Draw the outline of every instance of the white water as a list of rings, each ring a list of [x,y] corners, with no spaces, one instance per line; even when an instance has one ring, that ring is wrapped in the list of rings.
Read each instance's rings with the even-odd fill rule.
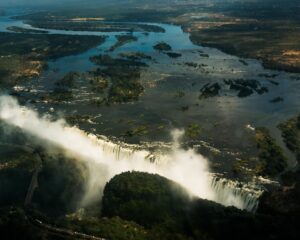
[[[219,203],[223,204],[227,206],[233,206],[253,212],[257,211],[259,201],[258,199],[264,191],[261,189],[255,189],[253,186],[235,181],[233,181],[223,178],[213,177],[212,179],[211,186],[215,193],[215,201]]]
[[[44,147],[49,147],[49,142],[63,149],[67,155],[68,155],[87,162],[89,167],[89,177],[86,195],[82,203],[88,203],[99,196],[102,191],[105,184],[115,175],[127,171],[139,171],[159,174],[182,185],[193,195],[220,203],[226,206],[233,206],[251,211],[255,210],[257,206],[257,199],[262,192],[253,192],[249,189],[242,187],[238,187],[238,184],[223,179],[219,180],[211,175],[209,171],[208,161],[201,155],[196,153],[193,149],[185,150],[181,149],[179,143],[180,138],[184,132],[175,129],[172,134],[174,142],[171,152],[165,155],[161,154],[155,158],[154,162],[149,159],[153,157],[147,150],[135,150],[129,147],[123,147],[119,144],[113,143],[104,139],[100,139],[93,135],[89,135],[77,128],[67,126],[63,120],[57,121],[50,121],[47,116],[41,117],[34,111],[26,107],[21,107],[13,97],[4,96],[0,96],[0,119],[11,125],[21,128],[24,131],[38,138]]]

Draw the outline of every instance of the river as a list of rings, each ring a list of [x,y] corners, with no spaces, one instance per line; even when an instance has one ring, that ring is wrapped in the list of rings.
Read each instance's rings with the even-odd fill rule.
[[[18,14],[9,14],[0,18],[0,32],[9,32],[8,27],[15,26],[36,30],[46,30],[50,34],[79,35],[94,35],[107,37],[105,43],[80,54],[60,58],[54,61],[48,61],[49,68],[38,77],[22,85],[20,94],[26,99],[37,99],[38,94],[42,92],[51,92],[54,88],[55,81],[61,78],[70,71],[86,72],[97,67],[90,61],[90,57],[105,53],[115,57],[124,52],[141,52],[151,56],[152,60],[144,60],[150,66],[142,71],[141,80],[145,88],[144,94],[135,103],[94,106],[87,103],[92,99],[102,95],[88,91],[87,83],[83,81],[77,82],[77,88],[73,90],[74,101],[53,104],[46,101],[37,101],[31,105],[41,113],[46,113],[60,117],[75,114],[92,116],[92,121],[81,123],[79,127],[86,131],[119,138],[130,129],[139,126],[147,126],[148,134],[135,136],[125,141],[133,143],[168,141],[171,128],[183,128],[192,123],[197,123],[201,128],[201,139],[222,152],[221,156],[214,157],[213,162],[223,165],[222,171],[230,171],[230,164],[225,164],[235,160],[237,155],[242,156],[256,155],[256,147],[251,138],[253,134],[247,125],[255,127],[263,126],[268,127],[280,146],[284,149],[290,160],[290,166],[294,166],[295,158],[285,146],[276,125],[298,114],[300,109],[300,81],[296,81],[294,77],[300,75],[265,69],[260,61],[252,59],[242,59],[222,52],[216,49],[194,45],[190,40],[189,34],[183,31],[180,26],[170,24],[150,23],[165,29],[165,32],[134,32],[133,35],[139,40],[124,45],[112,51],[108,51],[116,42],[116,35],[129,33],[123,32],[72,31],[34,28],[20,20],[10,18]],[[261,85],[267,87],[269,91],[263,95],[256,94],[243,98],[237,97],[237,93],[230,90],[228,86],[224,86],[223,93],[219,96],[199,100],[199,89],[208,83],[223,83],[223,79],[254,79],[259,81]],[[153,46],[159,42],[166,42],[172,47],[172,51],[183,55],[178,58],[172,58],[161,52],[154,50]],[[282,97],[284,101],[276,103],[269,102],[276,97]],[[205,67],[199,68],[190,67],[186,64],[191,62]],[[184,92],[184,97],[175,97],[177,92]],[[267,75],[275,75],[271,80]],[[276,86],[272,81],[279,83]],[[182,111],[183,107],[188,110]]]

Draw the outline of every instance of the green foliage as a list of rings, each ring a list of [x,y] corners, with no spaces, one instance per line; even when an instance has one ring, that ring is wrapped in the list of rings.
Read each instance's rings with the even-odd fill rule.
[[[75,79],[79,77],[80,75],[80,73],[76,72],[71,72],[67,74],[63,77],[63,78],[56,81],[55,84],[57,87],[66,88],[70,88],[74,86],[74,83]]]
[[[77,219],[63,218],[56,222],[56,224],[67,229],[71,229],[74,231],[85,233],[91,235],[97,236],[108,239],[119,240],[134,240],[138,239],[141,240],[148,239],[148,234],[146,230],[141,226],[131,221],[127,221],[122,219],[118,217],[108,218],[103,218],[88,217],[81,219]]]
[[[145,67],[147,66],[145,63],[138,61],[130,59],[113,58],[110,56],[106,54],[104,55],[100,55],[91,57],[90,60],[94,63],[100,66],[113,67],[117,66],[120,67],[125,67],[123,66],[130,67]]]
[[[27,190],[29,186],[31,178],[31,172],[25,169],[24,170],[15,168],[11,168],[13,169],[8,169],[0,170],[0,205],[4,205],[17,204],[15,203],[22,204],[24,201],[26,196]]]
[[[153,46],[154,49],[160,51],[171,51],[172,49],[172,47],[168,44],[164,42],[160,42]]]
[[[183,204],[189,200],[186,191],[174,183],[168,181],[158,175],[151,175],[134,172],[133,173],[121,174],[111,180],[109,184],[105,188],[103,202],[103,214],[106,216],[119,216],[125,219],[133,220],[145,226],[149,226],[162,221],[171,213],[180,216],[182,212],[176,206],[178,203]],[[145,209],[142,212],[141,209]],[[158,211],[161,214],[157,214]]]
[[[111,86],[108,92],[107,103],[115,103],[130,102],[138,100],[139,96],[143,93],[144,89],[140,81],[140,77],[141,67],[145,67],[148,66],[144,63],[139,61],[128,59],[113,58],[108,55],[101,55],[97,56],[93,56],[90,60],[96,64],[102,66],[107,67],[100,72],[104,75],[111,80]],[[98,73],[100,70],[98,68]]]
[[[75,115],[71,115],[65,116],[65,118],[66,122],[71,125],[76,125],[88,122],[88,121],[93,117],[89,115],[85,115],[73,114]]]
[[[266,86],[261,86],[261,84],[259,81],[250,79],[236,79],[234,80],[224,80],[224,83],[229,86],[231,90],[238,91],[238,95],[237,96],[242,98],[243,97],[247,97],[251,95],[255,92],[260,95],[265,93],[268,92],[268,88],[264,87]]]
[[[2,33],[0,34],[0,55],[12,55],[10,54],[23,55],[30,54],[40,59],[55,59],[61,57],[78,53],[86,50],[94,46],[101,44],[106,39],[103,37],[90,36],[70,35],[58,35],[36,34],[35,35],[29,34]]]
[[[37,77],[46,67],[46,61],[50,59],[55,59],[66,56],[80,53],[100,44],[105,41],[105,37],[91,36],[67,35],[38,34],[16,33],[0,33],[0,56],[3,56],[0,60],[0,84],[6,86],[14,85],[27,78]]]
[[[46,231],[42,231],[42,230],[32,225],[25,213],[21,208],[13,207],[9,207],[7,208],[0,208],[0,227],[1,239],[6,240],[20,239],[27,240],[33,240],[37,239],[42,240],[51,239],[55,240],[56,239],[65,239],[62,237],[55,236]]]
[[[107,88],[109,84],[108,77],[105,76],[101,70],[99,68],[94,71],[90,71],[88,77],[89,82],[92,86],[92,89],[97,92],[102,92]]]
[[[192,123],[188,125],[185,129],[185,137],[189,138],[190,139],[195,139],[200,136],[201,130],[200,126],[196,123]]]
[[[114,74],[110,75],[112,81],[112,85],[109,91],[108,100],[110,102],[125,102],[136,101],[144,90],[144,89],[140,82],[140,73],[138,69],[134,68],[129,70],[129,69],[121,67],[121,68],[114,70],[117,70]]]
[[[113,51],[118,48],[128,43],[133,42],[138,40],[138,38],[132,35],[117,35],[116,37],[118,41],[117,42],[117,43],[110,48],[109,51]]]
[[[25,199],[30,182],[33,171],[36,165],[36,158],[35,154],[26,151],[21,149],[15,149],[13,144],[12,146],[6,145],[6,151],[1,148],[1,152],[4,153],[0,160],[0,206],[6,205],[17,204],[23,204]]]
[[[280,173],[284,171],[284,170],[287,166],[287,160],[283,153],[282,149],[277,145],[275,140],[271,137],[269,132],[268,129],[264,128],[258,128],[257,127],[255,136],[259,153],[258,154],[259,158],[259,162],[257,165],[256,169],[256,173],[259,174],[266,176],[276,176]]]
[[[298,162],[299,160],[300,162],[300,114],[297,118],[293,118],[284,123],[278,125],[279,128],[282,132],[282,136],[287,146],[290,150],[296,154]]]
[[[142,125],[138,126],[132,129],[127,131],[124,135],[124,136],[128,137],[132,137],[138,135],[140,136],[145,135],[149,133],[149,126],[147,125]]]
[[[158,175],[136,172],[128,172],[115,176],[106,186],[104,192],[102,212],[103,216],[111,217],[118,216],[124,219],[134,221],[146,227],[152,239],[209,239],[214,238],[221,239],[225,233],[229,236],[235,227],[241,228],[235,233],[240,237],[249,226],[253,226],[254,222],[251,215],[234,208],[227,208],[218,204],[209,201],[196,198],[191,198],[187,191],[177,184],[165,178]]]
[[[38,177],[38,187],[35,192],[33,198],[33,202],[36,208],[47,214],[51,216],[59,215],[71,212],[76,210],[80,201],[83,196],[85,187],[85,176],[84,174],[86,170],[84,165],[77,161],[60,156],[53,158],[48,157],[43,163],[43,167]]]
[[[205,84],[200,90],[201,93],[199,97],[200,101],[202,99],[204,99],[217,96],[219,95],[219,91],[221,90],[221,86],[217,83],[212,84],[208,83],[209,84]]]

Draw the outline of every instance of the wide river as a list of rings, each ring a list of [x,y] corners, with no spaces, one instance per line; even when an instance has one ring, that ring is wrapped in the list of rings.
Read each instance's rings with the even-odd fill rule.
[[[225,161],[233,161],[238,157],[255,155],[256,147],[253,141],[253,133],[250,127],[258,127],[263,126],[268,128],[289,157],[292,165],[295,160],[283,143],[277,125],[300,113],[300,81],[296,80],[300,75],[266,69],[262,65],[260,61],[251,59],[242,59],[222,52],[216,49],[203,47],[195,45],[190,41],[189,34],[184,32],[178,25],[151,23],[165,29],[164,33],[150,32],[133,32],[139,40],[124,45],[111,52],[109,48],[116,43],[116,35],[129,34],[125,32],[109,32],[71,31],[34,28],[20,20],[11,19],[12,15],[0,17],[0,32],[8,32],[7,27],[16,26],[28,29],[47,30],[48,34],[87,35],[107,36],[105,43],[80,54],[61,58],[49,62],[49,68],[38,77],[18,87],[23,90],[19,94],[25,99],[29,100],[38,99],[38,95],[45,92],[51,92],[55,87],[53,83],[71,71],[85,72],[97,68],[88,58],[104,53],[115,57],[124,52],[141,52],[153,58],[145,61],[149,66],[142,71],[141,80],[145,88],[145,92],[137,102],[127,104],[103,105],[97,106],[88,103],[102,94],[88,91],[87,83],[82,80],[77,83],[77,87],[73,91],[74,101],[52,104],[46,101],[35,101],[32,106],[42,113],[48,113],[55,116],[86,115],[92,118],[88,121],[80,124],[80,128],[92,133],[121,138],[128,131],[139,126],[147,129],[148,133],[125,138],[125,141],[134,143],[164,141],[169,139],[169,133],[172,128],[183,128],[192,123],[198,124],[201,129],[201,137],[194,143],[199,144],[204,142],[220,150],[221,154],[217,155],[206,153],[216,165],[221,164],[223,170],[227,171]],[[255,93],[248,97],[242,98],[237,97],[237,92],[232,91],[224,83],[224,79],[251,79],[258,80],[262,86],[268,87],[269,92],[260,95]],[[219,83],[223,86],[222,95],[206,99],[199,99],[200,90],[206,83]],[[183,55],[178,58],[172,58],[165,54],[154,50],[153,46],[159,42],[166,42],[172,47],[172,51]],[[284,98],[282,102],[272,103],[271,100],[278,97]],[[202,66],[197,68],[185,63],[195,63]],[[184,93],[179,98],[177,93]]]

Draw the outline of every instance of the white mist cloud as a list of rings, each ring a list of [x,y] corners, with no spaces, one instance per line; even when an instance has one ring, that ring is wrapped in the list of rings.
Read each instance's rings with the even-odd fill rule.
[[[8,96],[0,96],[0,119],[11,125],[16,126],[20,128],[41,140],[40,142],[47,150],[47,142],[51,142],[64,150],[66,154],[86,162],[89,168],[89,180],[86,195],[82,202],[87,204],[95,199],[100,197],[105,184],[115,175],[127,171],[139,171],[158,174],[174,181],[180,184],[187,189],[190,193],[204,199],[207,199],[219,202],[225,205],[235,205],[240,208],[243,208],[242,198],[240,199],[229,192],[220,199],[212,186],[212,178],[209,173],[208,161],[202,155],[198,154],[192,149],[186,150],[181,149],[179,145],[179,140],[184,132],[177,130],[173,131],[174,144],[171,153],[159,156],[158,160],[153,163],[148,159],[149,152],[145,151],[134,151],[130,149],[123,148],[114,143],[100,139],[93,135],[89,135],[77,128],[67,126],[63,120],[57,121],[50,121],[46,116],[41,117],[34,111],[26,107],[21,107],[16,100]]]

